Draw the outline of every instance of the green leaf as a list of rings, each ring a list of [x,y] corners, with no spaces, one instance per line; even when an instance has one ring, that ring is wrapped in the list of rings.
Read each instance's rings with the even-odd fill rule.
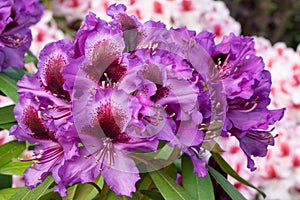
[[[29,49],[26,53],[25,58],[24,56],[24,61],[26,64],[31,62],[35,62],[34,63],[36,67],[38,63],[38,58],[37,60],[36,55],[35,57]]]
[[[12,122],[10,123],[0,124],[0,129],[2,129],[9,130],[13,125],[18,124],[16,122]]]
[[[87,195],[86,199],[92,199],[96,197],[98,195],[100,195],[101,191],[99,191],[95,186],[93,191],[92,189],[92,192],[88,195]],[[100,188],[102,188],[104,183],[104,179],[103,179],[102,175],[99,175],[94,181],[95,184]]]
[[[11,197],[9,200],[33,200],[38,199],[43,196],[49,187],[53,182],[54,181],[52,177],[51,176],[47,176],[43,182],[35,188],[31,190],[25,187],[21,189],[16,193],[12,196]]]
[[[162,195],[166,200],[171,200],[175,199],[182,200],[190,200],[195,199],[189,195],[188,192],[181,187],[171,178],[165,173],[163,171],[159,170],[157,171],[153,171],[149,173],[153,181],[158,189]]]
[[[18,161],[20,162],[11,162],[5,165],[0,168],[0,174],[13,175],[23,175],[25,170],[34,163],[32,162],[22,162]]]
[[[8,199],[18,191],[21,189],[19,188],[4,188],[6,189],[1,189],[0,192],[0,200],[6,200]]]
[[[92,191],[96,189],[92,184],[86,183],[88,184],[77,184],[73,186],[68,188],[68,196],[64,197],[63,196],[63,200],[84,200],[88,199],[86,198]]]
[[[144,174],[140,174],[141,178],[137,183],[136,186],[138,190],[149,190],[151,186],[153,181],[152,180],[149,174],[147,173],[142,173]]]
[[[240,182],[256,190],[265,198],[266,198],[266,194],[261,190],[250,183],[238,175],[236,171],[232,169],[230,165],[224,160],[220,154],[216,153],[212,153],[212,155],[219,165],[223,171]]]
[[[20,80],[24,75],[26,73],[24,69],[19,69],[14,67],[10,67],[3,70],[4,75],[5,74],[9,77],[15,80]]]
[[[182,159],[182,180],[183,188],[185,188],[188,193],[196,199],[201,200],[215,200],[213,187],[209,174],[203,178],[199,178],[198,175],[193,173],[194,169],[193,163],[192,162],[189,156],[183,154]]]
[[[113,191],[109,190],[107,194],[107,196],[106,200],[139,200],[137,194],[133,193],[132,196],[132,198],[125,196],[117,196]]]
[[[19,142],[15,140],[0,146],[0,167],[2,167],[8,163],[11,162],[12,158],[17,158],[26,148],[25,142]]]
[[[1,179],[0,184],[0,189],[8,188],[12,186],[12,176],[10,175],[4,175],[0,174],[0,181]]]
[[[96,199],[99,200],[127,200],[131,199],[138,200],[138,198],[137,194],[133,193],[132,198],[125,196],[117,196],[113,191],[109,189],[108,185],[105,183],[104,183],[100,196]]]
[[[140,192],[146,196],[154,200],[164,200],[163,196],[158,192],[146,190],[141,190]]]
[[[176,179],[177,175],[177,168],[176,167],[173,163],[166,168],[164,170],[168,176],[170,176],[174,181]]]
[[[246,198],[230,183],[224,176],[214,169],[212,167],[208,166],[209,172],[216,181],[225,191],[232,199],[233,200],[246,200]]]
[[[62,197],[56,192],[49,190],[49,192],[44,193],[43,196],[40,197],[39,200],[62,200]]]
[[[6,75],[4,73],[0,73],[0,91],[1,91],[6,95],[11,98],[13,102],[17,103],[18,99],[18,95],[17,91],[18,89],[16,85],[16,81],[10,78]]]
[[[5,124],[15,122],[16,120],[14,116],[13,109],[14,109],[14,105],[9,105],[11,106],[7,106],[0,108],[0,124]]]

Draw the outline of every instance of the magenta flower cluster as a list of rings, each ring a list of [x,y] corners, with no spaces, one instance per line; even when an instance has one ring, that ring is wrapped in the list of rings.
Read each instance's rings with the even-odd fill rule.
[[[255,56],[253,39],[249,37],[241,37],[231,34],[218,44],[214,43],[214,35],[208,32],[196,33],[185,28],[177,29],[167,29],[163,23],[151,21],[142,24],[133,16],[127,16],[125,5],[111,5],[106,13],[113,19],[109,22],[98,18],[92,13],[88,14],[76,35],[74,41],[62,40],[47,45],[40,54],[37,73],[30,77],[25,76],[18,83],[20,99],[14,111],[18,124],[11,129],[11,134],[21,141],[25,140],[33,144],[37,143],[32,160],[36,163],[25,171],[25,183],[30,189],[39,185],[50,172],[58,185],[53,189],[65,197],[67,185],[90,182],[101,174],[108,185],[116,194],[131,196],[136,189],[135,184],[140,178],[140,171],[132,154],[139,152],[158,152],[163,141],[170,147],[179,148],[184,153],[190,156],[194,165],[194,173],[203,178],[207,173],[206,162],[202,155],[205,149],[200,145],[219,135],[226,137],[230,135],[234,136],[240,141],[240,145],[248,159],[248,167],[252,170],[256,169],[251,156],[265,156],[269,145],[274,145],[274,138],[268,128],[283,116],[284,109],[268,110],[271,80],[269,72],[264,69],[264,63],[260,57]]]

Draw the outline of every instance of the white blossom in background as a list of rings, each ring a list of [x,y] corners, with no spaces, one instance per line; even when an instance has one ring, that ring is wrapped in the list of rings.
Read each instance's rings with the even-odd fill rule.
[[[59,29],[54,19],[53,20],[53,15],[51,11],[47,10],[45,10],[41,19],[38,23],[32,26],[31,27],[32,34],[33,40],[30,49],[33,54],[38,57],[39,54],[41,50],[47,44],[51,42],[63,39],[66,37],[63,32]]]
[[[91,5],[93,1],[94,0],[51,0],[51,8],[54,14],[58,16],[62,16],[66,17],[67,21],[70,22],[78,20],[82,20],[85,16],[91,9]],[[102,0],[96,0],[96,2],[102,2]]]
[[[105,12],[108,6],[114,3],[122,3],[126,5],[128,9],[128,13],[137,16],[138,19],[143,22],[150,20],[150,19],[164,22],[169,27],[182,27],[186,26],[187,28],[197,30],[195,31],[207,30],[216,34],[216,39],[220,40],[222,36],[226,35],[232,32],[239,36],[241,29],[240,24],[231,17],[229,11],[224,2],[212,0],[93,0],[52,0],[52,9],[55,15],[61,16],[65,16],[68,22],[71,22],[77,20],[82,20],[89,11],[95,12],[101,19],[107,19]]]
[[[263,58],[266,64],[266,68],[271,71],[272,79],[271,106],[274,108],[278,108],[278,105],[285,106],[287,109],[285,117],[291,120],[295,120],[296,122],[300,123],[300,62],[300,56],[299,52],[287,47],[285,43],[280,42],[273,45],[272,47],[271,42],[264,38],[260,37],[255,39],[257,54]]]

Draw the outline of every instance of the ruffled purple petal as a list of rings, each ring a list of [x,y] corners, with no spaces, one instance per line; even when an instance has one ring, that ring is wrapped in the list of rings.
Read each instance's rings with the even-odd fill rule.
[[[102,173],[103,178],[110,188],[112,190],[118,195],[123,195],[127,196],[132,197],[132,192],[136,191],[135,183],[140,179],[139,172],[138,168],[136,166],[134,161],[130,158],[122,153],[123,152],[116,151],[115,161],[115,165],[111,167],[104,167]]]

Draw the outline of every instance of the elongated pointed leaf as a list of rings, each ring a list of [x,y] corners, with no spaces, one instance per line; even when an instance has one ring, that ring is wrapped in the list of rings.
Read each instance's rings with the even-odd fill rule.
[[[87,195],[86,199],[91,199],[91,200],[95,198],[96,197],[98,196],[96,195],[100,195],[101,191],[100,191],[94,187],[94,191],[93,189],[92,192],[88,195]],[[99,175],[94,181],[94,182],[99,188],[103,188],[104,183],[104,179],[103,179],[102,175]]]
[[[194,199],[193,197],[188,194],[188,192],[181,187],[171,178],[165,173],[163,171],[159,170],[160,171],[153,171],[149,173],[153,181],[158,189],[162,195],[166,200],[171,200],[175,199],[182,200],[190,200]]]
[[[101,194],[99,195],[100,196],[94,199],[101,200],[129,200],[131,199],[138,200],[138,196],[134,193],[133,192],[132,198],[130,198],[126,196],[117,196],[113,191],[109,189],[108,185],[105,182],[102,188]]]
[[[194,174],[193,171],[194,167],[192,162],[190,158],[186,155],[182,155],[182,180],[183,188],[185,188],[187,192],[196,199],[201,200],[215,200],[213,187],[209,174],[205,177],[203,178],[199,178],[198,175]]]
[[[144,195],[152,199],[159,200],[164,200],[163,196],[158,192],[146,190],[141,190],[140,192]]]
[[[0,184],[0,189],[8,188],[12,186],[12,176],[10,175],[6,175],[0,174],[0,181],[1,179]]]
[[[246,198],[230,183],[224,176],[214,169],[212,167],[208,166],[209,172],[216,181],[224,190],[232,199],[233,200],[246,200]]]
[[[13,100],[13,102],[17,103],[18,99],[18,95],[17,90],[18,89],[16,85],[16,81],[10,78],[6,75],[4,73],[0,73],[0,91],[2,91],[2,92]]]
[[[26,146],[24,142],[19,142],[15,140],[16,141],[12,141],[1,146],[0,147],[0,167],[2,167],[12,161],[13,158],[16,158],[25,150]]]
[[[139,200],[137,195],[134,193],[133,192],[132,198],[125,196],[117,196],[113,191],[109,190],[107,194],[107,199],[105,200]]]
[[[46,192],[47,190],[53,182],[54,181],[52,177],[51,176],[47,176],[43,182],[35,188],[31,190],[30,190],[26,187],[25,187],[21,189],[16,193],[12,196],[11,197],[9,200],[29,200],[38,199],[43,196]]]
[[[24,56],[24,61],[26,64],[32,62],[34,62],[35,66],[37,66],[38,60],[36,57],[36,55],[35,57],[29,49],[26,53],[25,58]]]
[[[235,172],[228,163],[224,160],[220,154],[216,153],[212,153],[212,155],[219,165],[223,171],[240,182],[256,190],[265,198],[266,196],[266,194],[261,190],[250,183],[238,175],[237,172]]]
[[[141,179],[137,182],[136,186],[138,190],[149,190],[152,185],[152,181],[153,182],[149,174],[147,173],[145,174],[141,174]]]
[[[0,124],[5,124],[15,122],[16,120],[14,116],[13,109],[14,109],[14,105],[9,105],[11,106],[7,106],[0,108]]]
[[[53,191],[50,191],[45,193],[44,192],[43,196],[40,197],[39,200],[62,200],[62,198],[58,193]]]
[[[31,165],[34,163],[32,162],[11,162],[5,165],[0,168],[0,174],[13,175],[23,175],[25,170]]]
[[[94,197],[101,192],[100,189],[101,185],[103,185],[103,178],[102,176],[98,176],[94,181],[94,186],[92,183],[80,184],[73,185],[73,186],[68,188],[68,194],[67,196],[62,198],[64,200],[90,200]],[[98,186],[99,188],[95,187]]]
[[[6,189],[1,189],[0,192],[0,200],[6,200],[8,199],[13,195],[21,189],[19,188],[4,188]]]
[[[92,192],[92,191],[94,188],[92,185],[88,184],[77,184],[69,188],[68,189],[68,195],[65,197],[63,197],[63,200],[85,200],[87,195]]]
[[[18,122],[12,122],[10,123],[0,124],[0,131],[1,129],[8,130],[12,127],[12,126],[16,124]]]
[[[24,75],[27,72],[23,69],[19,69],[14,67],[10,67],[3,70],[4,75],[5,74],[9,77],[17,81],[21,79]]]

